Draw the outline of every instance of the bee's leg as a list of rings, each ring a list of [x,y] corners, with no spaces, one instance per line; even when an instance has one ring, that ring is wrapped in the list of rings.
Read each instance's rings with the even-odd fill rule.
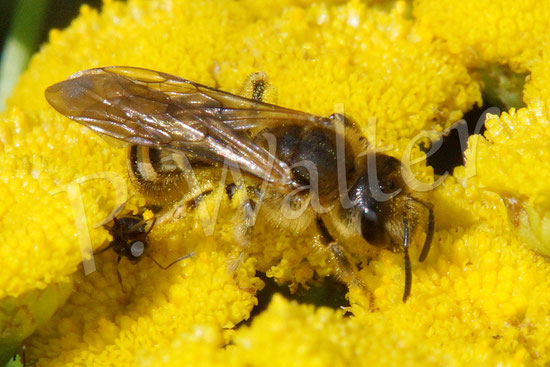
[[[197,208],[202,200],[213,192],[215,190],[210,189],[206,189],[206,190],[186,201],[185,205],[188,210],[195,209]]]
[[[198,207],[201,201],[214,192],[215,191],[209,188],[191,198],[186,198],[172,205],[166,210],[162,211],[159,215],[157,220],[157,224],[163,223],[165,222],[180,219],[185,213]]]
[[[252,232],[256,217],[256,202],[251,199],[246,199],[240,204],[237,216],[240,217],[236,220],[240,224],[236,226],[234,232],[234,236],[235,240],[239,246],[240,251],[238,257],[228,265],[228,270],[232,272],[236,271],[243,261],[248,250],[250,248]]]
[[[257,212],[257,201],[261,201],[262,193],[257,187],[248,186],[246,190],[247,195],[241,198],[239,209],[234,218],[234,222],[239,224],[235,226],[234,234],[234,238],[239,247],[239,256],[228,265],[228,270],[233,273],[240,265],[243,261],[250,247],[253,228],[256,220]],[[230,200],[233,200],[236,194],[239,190],[245,187],[232,183],[226,186],[226,192]]]
[[[330,253],[336,265],[336,276],[349,286],[358,286],[364,288],[364,285],[357,275],[358,274],[358,270],[354,264],[350,262],[344,250],[332,236],[326,227],[321,217],[317,217],[316,220],[317,227],[321,236],[322,243]]]
[[[254,72],[249,75],[243,85],[239,93],[241,96],[261,102],[276,103],[277,91],[270,83],[267,74],[263,72]]]
[[[226,184],[225,191],[230,201],[234,199],[233,198],[235,194],[241,187],[242,186],[235,184],[237,183],[231,183],[227,185]]]
[[[248,248],[250,244],[250,238],[252,234],[252,230],[255,222],[255,216],[256,202],[251,199],[247,199],[240,205],[239,212],[242,221],[240,226],[237,226],[237,229],[235,233],[235,237],[240,243],[244,245],[244,249]]]

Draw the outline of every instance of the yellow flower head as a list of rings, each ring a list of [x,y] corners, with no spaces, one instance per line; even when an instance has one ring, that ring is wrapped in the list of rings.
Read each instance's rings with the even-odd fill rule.
[[[438,37],[447,41],[452,52],[463,59],[470,67],[479,67],[486,63],[509,64],[514,71],[526,71],[537,58],[542,44],[549,39],[547,30],[550,25],[550,4],[544,1],[530,0],[519,1],[507,0],[494,1],[488,0],[467,0],[458,2],[450,0],[414,0],[414,14],[422,28],[428,30]]]
[[[528,108],[490,118],[485,137],[470,137],[466,163],[428,195],[435,207],[436,227],[432,250],[424,263],[418,263],[419,245],[412,248],[413,294],[406,304],[402,302],[403,273],[402,256],[361,244],[351,246],[362,265],[360,276],[367,289],[350,288],[347,312],[295,304],[278,297],[248,326],[239,323],[249,318],[264,282],[257,277],[257,270],[297,291],[334,272],[327,255],[317,249],[319,240],[314,227],[299,236],[259,218],[247,257],[234,274],[226,269],[236,253],[234,215],[237,208],[223,195],[214,229],[209,221],[217,205],[210,196],[176,222],[156,225],[150,235],[151,256],[163,265],[192,251],[195,255],[163,271],[149,257],[134,265],[123,259],[118,266],[126,293],[120,288],[114,251],[90,255],[112,239],[102,226],[124,198],[130,198],[125,209],[136,211],[146,203],[127,178],[127,150],[58,114],[44,100],[44,89],[80,70],[109,65],[129,65],[162,71],[237,94],[249,74],[260,71],[269,76],[271,99],[279,105],[324,116],[342,109],[357,122],[370,143],[396,157],[425,158],[420,146],[409,141],[425,130],[429,136],[450,126],[475,104],[482,104],[478,76],[470,71],[476,51],[489,40],[478,41],[474,28],[491,40],[488,30],[500,13],[488,13],[486,22],[475,22],[462,37],[448,36],[434,2],[416,1],[413,12],[419,20],[409,19],[405,1],[372,7],[353,0],[348,3],[287,1],[274,5],[268,1],[212,1],[131,0],[125,3],[106,0],[100,13],[86,6],[67,30],[50,32],[50,42],[35,56],[9,102],[8,110],[0,116],[1,256],[5,263],[0,280],[0,343],[11,348],[37,329],[26,342],[28,358],[43,366],[72,365],[254,365],[446,364],[548,364],[550,327],[545,311],[550,303],[549,265],[543,257],[548,236],[544,221],[548,206],[546,146],[537,145],[546,136],[545,67],[535,61],[536,32],[511,46],[481,53],[483,59],[534,69],[526,97]],[[437,179],[423,161],[411,167],[419,182],[430,183]],[[532,13],[534,24],[544,24],[544,5],[538,10],[502,14],[503,18]],[[444,14],[474,22],[465,3]]]

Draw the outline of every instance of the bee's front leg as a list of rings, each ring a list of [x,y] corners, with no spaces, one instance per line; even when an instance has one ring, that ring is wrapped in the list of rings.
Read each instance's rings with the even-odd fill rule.
[[[336,266],[335,265],[336,276],[348,286],[358,286],[362,288],[366,288],[358,276],[358,269],[348,258],[344,249],[332,236],[323,222],[322,218],[318,217],[316,219],[317,227],[321,236],[321,242],[329,252]]]

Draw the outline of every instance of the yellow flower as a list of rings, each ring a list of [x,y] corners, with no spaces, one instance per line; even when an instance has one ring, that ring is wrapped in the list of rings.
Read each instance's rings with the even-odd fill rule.
[[[546,42],[540,51],[540,57],[533,61],[531,69],[530,68],[531,75],[525,86],[524,95],[524,100],[535,113],[540,116],[550,116],[550,66],[549,62],[550,54],[550,44]]]
[[[486,122],[487,131],[484,135],[485,138],[475,137],[470,139],[465,172],[470,178],[468,184],[499,195],[496,205],[504,205],[508,210],[508,225],[518,230],[532,248],[545,255],[550,255],[550,229],[549,225],[550,207],[550,164],[549,121],[547,116],[538,114],[529,108],[514,109],[499,116],[490,116]]]
[[[550,3],[545,1],[529,0],[520,1],[506,0],[493,1],[489,0],[467,0],[458,2],[450,0],[415,0],[413,12],[422,31],[447,42],[450,51],[470,68],[479,72],[485,86],[484,95],[485,102],[491,105],[502,105],[507,109],[511,107],[522,107],[522,86],[529,72],[536,73],[535,69],[545,44],[550,40],[547,30],[550,25]],[[523,91],[525,103],[529,103],[528,98],[529,89]]]
[[[347,3],[268,2],[131,0],[126,3],[106,1],[100,13],[86,7],[67,30],[50,32],[50,42],[33,59],[0,119],[1,228],[0,327],[6,357],[22,339],[37,329],[26,341],[28,358],[43,366],[74,365],[244,365],[469,364],[545,364],[550,360],[548,307],[550,303],[549,264],[537,253],[546,251],[547,169],[544,140],[548,116],[545,80],[549,75],[533,50],[534,40],[483,54],[485,59],[533,68],[526,108],[490,119],[486,138],[470,137],[467,163],[429,194],[436,211],[436,230],[432,251],[424,263],[417,263],[419,248],[413,248],[413,294],[406,304],[401,301],[404,275],[401,255],[356,244],[353,252],[364,261],[360,275],[369,291],[350,288],[348,312],[295,304],[278,297],[248,326],[237,325],[250,317],[263,283],[256,275],[257,270],[294,290],[334,271],[325,254],[314,246],[319,241],[313,229],[299,236],[259,218],[248,258],[233,275],[226,268],[236,249],[233,237],[235,208],[224,195],[213,235],[203,235],[204,215],[214,213],[215,199],[206,197],[196,211],[173,223],[156,226],[150,236],[153,257],[163,264],[192,251],[196,255],[164,271],[147,258],[134,266],[123,259],[119,266],[126,293],[122,292],[116,273],[116,255],[110,250],[91,259],[85,251],[102,247],[110,238],[99,224],[116,208],[119,197],[128,189],[128,209],[139,209],[145,203],[129,182],[126,170],[127,151],[56,113],[43,98],[45,88],[79,70],[105,65],[130,65],[158,70],[237,93],[249,73],[263,70],[276,90],[276,104],[327,116],[344,106],[345,113],[356,120],[371,143],[399,158],[410,149],[414,158],[424,156],[418,145],[410,146],[410,139],[425,130],[443,131],[481,100],[480,82],[469,70],[478,43],[468,31],[463,38],[437,34],[436,17],[422,0],[415,5],[420,24],[408,18],[406,2],[397,2],[387,11],[352,0]],[[432,169],[422,162],[412,167],[419,180],[433,182]],[[470,26],[484,32],[499,14]]]
[[[438,37],[447,41],[452,52],[463,59],[471,67],[479,67],[486,63],[509,64],[516,72],[522,72],[527,70],[532,62],[536,60],[542,44],[549,39],[547,30],[550,25],[550,3],[544,1],[530,0],[517,1],[511,0],[492,1],[488,0],[467,0],[458,2],[450,0],[414,0],[414,14],[420,26],[428,30]]]

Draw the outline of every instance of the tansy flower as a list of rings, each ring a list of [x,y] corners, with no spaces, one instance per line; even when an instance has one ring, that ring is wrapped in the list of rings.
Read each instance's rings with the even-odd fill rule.
[[[485,137],[470,137],[466,163],[428,195],[435,208],[436,228],[432,249],[425,263],[418,263],[419,244],[412,249],[413,292],[407,303],[401,302],[404,272],[401,255],[352,243],[353,252],[363,265],[360,275],[368,290],[350,288],[347,312],[296,304],[279,297],[248,326],[238,324],[248,319],[263,285],[257,270],[294,290],[334,272],[328,256],[318,249],[319,237],[313,229],[299,236],[259,218],[248,257],[233,275],[226,268],[238,249],[233,237],[235,205],[223,196],[214,230],[206,237],[203,219],[214,212],[216,199],[210,196],[176,222],[155,226],[150,236],[152,256],[163,264],[192,251],[196,255],[163,271],[148,258],[133,266],[123,258],[119,268],[126,292],[121,291],[116,272],[116,255],[110,250],[91,259],[85,245],[98,249],[111,239],[100,224],[116,208],[119,196],[129,196],[127,211],[143,207],[144,201],[129,182],[126,169],[127,151],[52,110],[43,97],[45,88],[79,70],[108,65],[129,65],[159,70],[238,94],[248,74],[259,71],[268,74],[276,104],[325,116],[342,107],[359,125],[371,144],[398,158],[424,158],[419,144],[409,144],[423,130],[429,136],[448,127],[481,100],[479,77],[472,70],[478,57],[471,54],[479,42],[467,37],[446,37],[432,21],[422,1],[412,10],[419,20],[410,19],[405,1],[374,8],[354,0],[346,3],[267,2],[131,0],[126,3],[106,1],[100,13],[86,7],[67,30],[50,32],[50,42],[35,56],[0,118],[1,233],[0,318],[5,359],[25,337],[27,358],[43,366],[74,365],[112,366],[169,364],[178,365],[370,365],[374,363],[402,365],[501,364],[547,364],[550,359],[548,307],[550,303],[550,267],[545,259],[547,197],[544,134],[548,116],[545,80],[547,73],[532,46],[541,39],[533,33],[513,50],[481,55],[490,62],[504,62],[533,72],[526,94],[527,108],[490,118]],[[411,167],[419,182],[430,183],[438,179],[423,161]],[[516,17],[530,16],[537,22],[545,13],[527,8]],[[483,32],[499,14],[487,14],[488,22],[472,24]]]
[[[491,103],[500,103],[507,107],[521,107],[521,86],[527,74],[531,72],[541,54],[543,45],[548,41],[549,37],[547,30],[550,25],[550,3],[544,1],[528,0],[523,1],[503,0],[498,1],[482,0],[469,0],[458,2],[450,0],[415,0],[413,13],[420,28],[440,39],[446,41],[451,53],[465,62],[468,67],[480,73],[485,85],[485,101]]]
[[[544,1],[528,0],[521,1],[505,0],[496,1],[484,0],[468,0],[457,3],[451,0],[415,0],[413,13],[420,27],[428,29],[437,37],[447,41],[451,52],[464,59],[470,67],[478,67],[485,63],[509,64],[515,72],[527,71],[530,66],[538,57],[541,46],[549,39],[547,30],[550,23],[550,4]]]

